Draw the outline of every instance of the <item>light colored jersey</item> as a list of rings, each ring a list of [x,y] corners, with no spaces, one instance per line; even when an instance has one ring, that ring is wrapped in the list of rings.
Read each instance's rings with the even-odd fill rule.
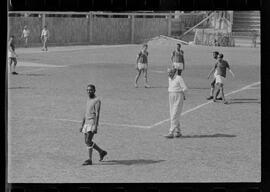
[[[85,115],[85,124],[91,124],[93,119],[94,121],[95,119],[98,114],[97,115],[98,111],[98,110],[100,107],[101,102],[99,98],[96,98],[98,97],[92,99],[88,98],[87,101]],[[96,123],[98,123],[97,121]]]
[[[28,29],[23,29],[23,37],[26,38],[24,37],[29,37],[30,33],[30,30]]]
[[[49,36],[49,30],[47,29],[43,29],[41,35],[41,37],[45,37],[48,38]]]
[[[15,46],[13,42],[11,41],[9,41],[8,48],[8,57],[12,58],[16,58],[15,50]]]
[[[183,92],[187,91],[187,87],[182,77],[178,75],[176,75],[171,79],[169,76],[169,83],[168,92]]]

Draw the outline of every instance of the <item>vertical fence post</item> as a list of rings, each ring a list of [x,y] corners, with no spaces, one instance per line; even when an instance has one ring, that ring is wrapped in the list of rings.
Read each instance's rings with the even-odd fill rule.
[[[131,44],[135,43],[134,42],[134,34],[135,20],[135,15],[131,15]]]
[[[171,36],[171,28],[172,24],[171,26],[172,21],[172,17],[171,13],[167,16],[168,22],[168,30],[166,31],[168,31],[167,35],[170,36]]]
[[[91,11],[89,14],[89,42],[90,44],[93,43],[93,14]]]
[[[46,24],[46,18],[45,14],[42,14],[42,29]]]

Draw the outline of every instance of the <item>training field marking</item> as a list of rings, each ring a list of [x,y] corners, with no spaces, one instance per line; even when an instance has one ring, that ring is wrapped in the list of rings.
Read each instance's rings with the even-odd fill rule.
[[[87,46],[89,45],[83,46],[74,46],[56,47],[49,47],[49,50],[47,52],[43,51],[42,51],[38,48],[30,48],[24,49],[26,48],[20,48],[16,49],[16,52],[19,54],[25,54],[40,53],[44,53],[44,54],[52,52],[59,52],[74,51],[87,50],[103,48],[112,48],[125,47],[132,46],[136,47],[141,45],[127,44],[123,44],[125,45],[93,45]]]
[[[253,86],[260,84],[260,82],[256,82],[254,83],[253,83],[244,87],[243,87],[239,89],[226,94],[224,95],[226,96],[242,91],[248,89]],[[198,109],[202,107],[211,103],[213,103],[213,101],[208,101],[208,102],[201,104],[184,112],[180,115],[182,116]],[[152,128],[156,126],[160,125],[170,120],[170,118],[163,120],[154,124],[149,127]]]
[[[125,124],[121,124],[106,122],[100,122],[100,125],[104,125],[120,127],[140,128],[145,129],[150,129],[157,126],[162,124],[170,120],[170,118],[163,120],[156,123],[152,125],[148,126],[139,125]],[[36,119],[40,119],[58,121],[64,121],[71,122],[80,123],[83,121],[69,119],[59,118],[38,117],[34,117],[28,116],[30,117],[26,117],[20,116],[23,118]],[[224,95],[226,96],[242,91],[248,89],[253,86],[258,85],[262,82],[256,82],[246,86],[239,89],[226,94]],[[211,103],[213,103],[213,101],[208,101],[208,102],[201,104],[182,113],[181,116],[185,115],[202,107]]]
[[[60,65],[62,66],[58,65],[46,64],[40,63],[26,62],[19,62],[19,66],[28,67],[65,67],[64,65]]]

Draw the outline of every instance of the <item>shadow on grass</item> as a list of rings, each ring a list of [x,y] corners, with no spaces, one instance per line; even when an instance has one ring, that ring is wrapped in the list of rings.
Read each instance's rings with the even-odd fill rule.
[[[44,74],[32,73],[26,73],[24,74],[22,73],[17,75],[28,76],[50,76],[48,74]]]
[[[261,100],[260,99],[248,98],[238,98],[234,99],[230,99],[228,100],[228,104],[235,104],[250,103],[256,103],[260,104],[261,102]]]
[[[28,87],[18,86],[20,87],[10,87],[7,89],[32,89],[34,88]]]
[[[166,160],[159,160],[143,159],[136,159],[132,160],[114,160],[102,161],[101,164],[104,165],[128,165],[126,166],[133,165],[144,165],[158,163],[165,161]]]
[[[236,137],[236,135],[224,134],[214,134],[210,135],[184,135],[178,138],[211,138],[226,137]]]

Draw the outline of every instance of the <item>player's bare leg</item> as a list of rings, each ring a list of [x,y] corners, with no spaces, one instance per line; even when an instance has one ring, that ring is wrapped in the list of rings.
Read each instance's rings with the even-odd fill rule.
[[[228,101],[225,100],[224,91],[223,84],[221,84],[221,88],[220,86],[222,100],[224,104],[228,104]]]
[[[141,70],[138,70],[138,72],[135,78],[135,86],[137,89],[138,85],[137,83],[139,78],[141,74]]]
[[[145,88],[150,88],[150,84],[149,86],[148,82],[147,69],[144,69],[144,74],[145,84]]]

